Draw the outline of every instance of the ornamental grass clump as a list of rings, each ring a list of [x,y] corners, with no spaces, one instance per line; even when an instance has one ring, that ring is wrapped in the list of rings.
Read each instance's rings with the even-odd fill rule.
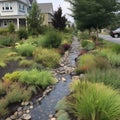
[[[70,112],[80,120],[119,120],[120,116],[120,95],[118,91],[114,90],[110,87],[106,86],[102,84],[94,83],[95,84],[86,81],[80,82],[82,81],[74,81],[76,82],[74,86],[74,82],[73,82],[71,86],[72,86],[72,92],[73,92],[68,98],[68,103]]]
[[[17,46],[16,45],[16,50],[18,54],[24,56],[29,57],[33,56],[33,51],[34,51],[36,47],[29,43],[24,43],[24,44]]]
[[[120,76],[119,69],[113,69],[105,70],[95,69],[97,70],[88,71],[86,75],[85,76],[86,79],[91,82],[96,83],[105,83],[103,84],[111,86],[116,89],[120,89]]]
[[[91,54],[85,54],[83,55],[78,59],[76,71],[79,73],[84,72],[86,72],[90,69],[94,68],[96,63],[95,62],[95,56]]]
[[[50,68],[56,68],[58,65],[61,57],[59,53],[57,52],[54,51],[56,50],[48,49],[39,48],[35,50],[33,54],[35,61],[39,63],[43,64],[43,66]]]
[[[26,84],[35,86],[36,87],[40,87],[44,89],[45,88],[50,85],[55,84],[56,81],[52,75],[49,71],[40,71],[36,69],[33,69],[29,71],[25,71],[27,70],[22,71],[20,76],[19,81]]]

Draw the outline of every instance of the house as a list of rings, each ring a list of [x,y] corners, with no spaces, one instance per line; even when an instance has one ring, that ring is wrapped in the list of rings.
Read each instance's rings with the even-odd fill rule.
[[[32,4],[32,2],[34,2],[37,0],[0,0],[0,27],[7,27],[10,22],[11,24],[11,22],[15,24],[17,31],[20,27],[25,26],[26,26],[26,17],[28,14],[28,12]]]
[[[51,25],[52,21],[53,11],[53,7],[52,3],[38,3],[39,9],[41,10],[41,14],[42,13],[44,18],[43,25],[47,25],[47,26]]]

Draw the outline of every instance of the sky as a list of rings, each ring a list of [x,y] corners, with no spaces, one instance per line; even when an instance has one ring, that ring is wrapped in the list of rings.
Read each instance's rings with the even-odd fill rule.
[[[53,7],[54,11],[58,10],[59,5],[62,9],[63,13],[63,15],[65,15],[68,20],[72,22],[74,21],[72,17],[67,14],[71,14],[71,11],[67,8],[70,8],[70,3],[66,2],[63,0],[37,0],[38,3],[52,3],[53,5]]]

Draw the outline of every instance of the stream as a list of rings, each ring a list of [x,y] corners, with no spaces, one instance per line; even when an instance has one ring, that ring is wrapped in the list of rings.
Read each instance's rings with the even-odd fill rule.
[[[61,100],[63,97],[68,95],[69,93],[69,84],[70,84],[72,79],[72,75],[68,74],[58,74],[57,77],[57,79],[64,77],[67,80],[65,81],[60,80],[55,87],[55,89],[51,91],[48,95],[44,97],[39,105],[35,105],[33,109],[31,111],[32,120],[48,120],[50,119],[49,116],[54,114],[55,112],[55,106],[59,100]],[[68,59],[69,63],[70,64],[66,64],[66,68],[67,66],[70,67],[75,68],[76,64],[75,63],[75,58],[77,58],[79,54],[80,45],[76,37],[74,37],[71,45],[71,49],[70,50],[67,58],[65,59]]]

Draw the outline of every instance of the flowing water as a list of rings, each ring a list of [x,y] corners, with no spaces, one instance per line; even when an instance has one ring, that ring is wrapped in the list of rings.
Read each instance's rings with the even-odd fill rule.
[[[64,74],[64,77],[66,80],[66,82],[61,81],[58,83],[53,91],[51,91],[51,93],[46,96],[41,102],[41,104],[34,106],[34,110],[33,108],[31,112],[32,120],[49,120],[49,116],[50,114],[54,114],[55,113],[55,109],[54,111],[55,106],[60,99],[61,99],[65,96],[69,94],[69,85],[71,82],[71,78],[72,76],[68,74]],[[75,67],[75,58],[78,57],[79,51],[79,47],[80,49],[79,43],[75,37],[74,36],[73,41],[71,47],[71,48],[68,58],[69,56],[70,65],[74,67]],[[59,79],[61,77],[63,77],[63,75],[58,75]]]

